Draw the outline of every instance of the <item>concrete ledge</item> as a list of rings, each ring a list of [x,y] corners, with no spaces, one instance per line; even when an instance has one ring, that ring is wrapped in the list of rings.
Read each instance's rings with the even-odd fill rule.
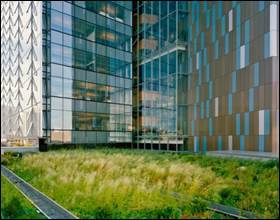
[[[4,154],[4,152],[17,152],[21,153],[26,152],[39,152],[39,147],[35,146],[29,147],[22,147],[18,146],[20,147],[1,147],[1,154]]]

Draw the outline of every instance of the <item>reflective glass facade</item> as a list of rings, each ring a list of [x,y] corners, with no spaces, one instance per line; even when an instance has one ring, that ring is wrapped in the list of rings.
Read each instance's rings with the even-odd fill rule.
[[[132,2],[88,1],[75,1],[71,2],[61,1],[50,1],[43,4],[43,67],[43,82],[44,86],[43,103],[43,132],[50,143],[126,143],[131,144],[132,124],[132,50],[131,46],[132,40]]]
[[[187,28],[188,14],[188,2],[166,1],[140,1],[134,3],[134,18],[134,43],[133,72],[134,79],[133,88],[133,129],[134,146],[138,148],[168,150],[184,150],[187,132],[187,102],[186,98],[187,82],[188,77],[187,72],[187,44],[188,32]]]

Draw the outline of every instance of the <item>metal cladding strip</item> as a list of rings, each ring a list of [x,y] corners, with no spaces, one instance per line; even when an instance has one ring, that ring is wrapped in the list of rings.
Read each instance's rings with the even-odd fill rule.
[[[16,186],[16,187],[25,197],[49,219],[78,219],[78,217],[71,213],[63,207],[47,196],[36,189],[31,185],[15,174],[7,168],[2,165],[1,166],[1,173],[6,177],[9,182]]]

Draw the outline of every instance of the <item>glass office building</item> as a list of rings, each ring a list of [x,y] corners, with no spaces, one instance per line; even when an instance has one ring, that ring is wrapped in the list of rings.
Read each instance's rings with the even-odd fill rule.
[[[48,1],[43,3],[43,124],[43,133],[50,143],[71,143],[75,144],[100,143],[131,143],[132,131],[132,18],[132,2],[112,1]]]
[[[134,142],[134,146],[138,148],[168,150],[183,150],[186,144],[187,126],[187,102],[186,89],[188,76],[187,73],[187,55],[188,43],[187,38],[188,30],[188,2],[172,1],[139,1],[134,3],[133,16],[134,22],[133,29],[134,27],[133,64],[133,73],[134,77],[133,90],[133,113],[134,129],[133,134]]]
[[[117,144],[142,149],[203,152],[230,150],[279,153],[279,3],[275,1],[134,1],[75,1],[13,2],[3,1],[1,8],[1,137],[46,137],[48,143],[77,144]]]

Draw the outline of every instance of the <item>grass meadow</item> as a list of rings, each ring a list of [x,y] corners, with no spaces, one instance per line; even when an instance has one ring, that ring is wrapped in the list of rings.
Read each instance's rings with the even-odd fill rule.
[[[254,212],[259,216],[267,218],[279,218],[279,161],[260,161],[214,157],[202,155],[162,153],[156,153],[138,150],[96,149],[94,150],[62,150],[33,154],[26,154],[20,159],[9,160],[7,166],[24,179],[81,218],[222,218],[226,217],[206,209],[205,200],[219,203]],[[181,200],[171,196],[172,191],[184,195],[186,199]]]

